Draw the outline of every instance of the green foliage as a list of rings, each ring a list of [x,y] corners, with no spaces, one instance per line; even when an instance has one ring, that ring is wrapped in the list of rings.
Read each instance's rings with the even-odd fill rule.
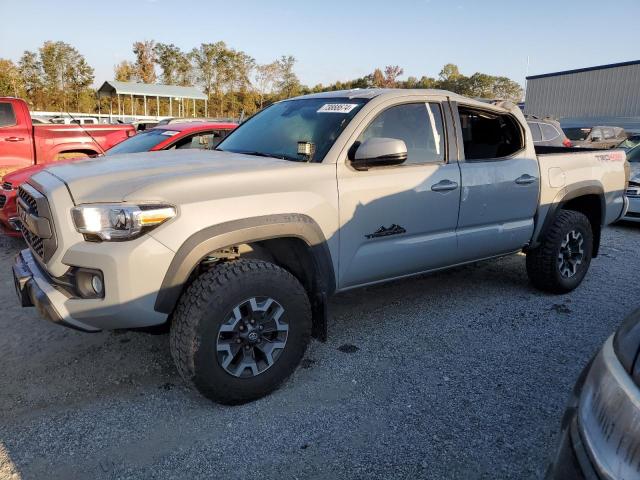
[[[295,72],[296,57],[284,55],[272,62],[260,65],[247,53],[231,48],[224,42],[204,43],[188,52],[183,51],[176,45],[145,40],[132,43],[133,61],[125,60],[114,66],[114,78],[118,81],[152,83],[159,82],[170,85],[199,86],[208,98],[208,109],[198,101],[195,114],[204,116],[237,117],[243,114],[250,115],[273,102],[302,94],[358,88],[408,88],[417,89],[438,88],[469,96],[518,101],[522,98],[521,86],[506,77],[475,73],[469,77],[463,75],[455,64],[444,65],[437,78],[409,76],[406,80],[399,80],[404,72],[399,65],[388,65],[384,69],[376,68],[371,74],[355,79],[310,87],[302,85]],[[25,51],[17,65],[9,60],[0,59],[0,95],[17,95],[25,98],[35,110],[72,110],[97,113],[98,108],[95,92],[91,87],[94,80],[93,69],[76,49],[66,43],[47,41],[37,52]],[[144,110],[140,101],[132,105],[130,98],[121,98],[122,108],[129,113],[133,107],[138,114]],[[100,111],[108,111],[110,103],[109,99],[101,99]],[[148,104],[148,114],[155,115],[157,108],[156,101]],[[160,112],[168,112],[168,99],[160,101]],[[174,116],[178,112],[174,103]],[[189,113],[193,107],[189,102]]]
[[[155,65],[157,60],[155,48],[155,42],[152,40],[145,40],[143,41],[138,41],[133,43],[133,52],[136,58],[135,65],[135,74],[137,79],[143,83],[155,83],[157,78],[155,70]]]
[[[18,97],[24,94],[24,84],[18,68],[11,60],[0,58],[0,96],[11,96]]]

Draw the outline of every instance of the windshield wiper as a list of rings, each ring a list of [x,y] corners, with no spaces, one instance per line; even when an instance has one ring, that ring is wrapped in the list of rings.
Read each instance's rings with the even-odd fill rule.
[[[217,149],[214,150],[219,151],[248,155],[285,160],[294,161],[303,161],[303,160],[282,154],[272,154],[263,152],[255,151],[236,151]]]

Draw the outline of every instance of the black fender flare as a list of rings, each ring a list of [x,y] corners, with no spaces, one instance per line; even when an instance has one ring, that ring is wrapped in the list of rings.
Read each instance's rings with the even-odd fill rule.
[[[603,187],[600,185],[596,185],[590,182],[579,182],[576,187],[565,193],[558,201],[554,201],[550,206],[543,223],[531,246],[534,248],[539,246],[541,240],[546,234],[553,222],[558,211],[562,209],[568,202],[577,198],[589,195],[597,195],[600,200],[601,208],[601,215],[600,230],[604,225],[606,209],[606,201]],[[594,232],[594,243],[593,256],[597,257],[600,245],[600,232]]]
[[[227,222],[205,228],[191,235],[178,249],[166,273],[154,305],[156,311],[169,314],[174,310],[184,287],[192,272],[209,253],[235,245],[285,237],[301,238],[309,247],[314,262],[316,291],[310,300],[314,303],[321,302],[320,307],[326,311],[325,300],[336,290],[336,281],[331,254],[324,235],[318,224],[307,215],[292,213],[245,218]]]

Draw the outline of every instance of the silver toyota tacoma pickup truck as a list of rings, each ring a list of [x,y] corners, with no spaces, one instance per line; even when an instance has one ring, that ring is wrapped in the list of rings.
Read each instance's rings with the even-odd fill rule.
[[[438,90],[368,90],[336,91],[277,102],[249,119],[212,151],[173,151],[125,155],[53,166],[36,175],[18,191],[23,234],[29,248],[18,254],[13,268],[17,293],[23,306],[34,306],[50,321],[85,331],[170,325],[170,349],[180,374],[204,395],[221,403],[243,403],[271,392],[296,369],[312,336],[322,339],[326,336],[327,298],[336,292],[524,251],[528,276],[535,287],[559,294],[579,286],[599,248],[601,229],[625,214],[628,167],[623,151],[593,151],[543,147],[536,151],[524,117],[518,108],[508,103],[491,105]]]

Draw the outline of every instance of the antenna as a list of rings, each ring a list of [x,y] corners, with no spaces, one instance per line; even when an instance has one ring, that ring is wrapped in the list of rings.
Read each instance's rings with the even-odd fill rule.
[[[73,122],[77,122],[76,123],[86,135],[90,137],[93,142],[99,148],[97,149],[103,153],[104,153],[104,149],[102,147],[88,130],[84,128],[84,127],[80,122],[80,121],[73,116],[70,112],[66,111],[64,112],[71,118]]]

